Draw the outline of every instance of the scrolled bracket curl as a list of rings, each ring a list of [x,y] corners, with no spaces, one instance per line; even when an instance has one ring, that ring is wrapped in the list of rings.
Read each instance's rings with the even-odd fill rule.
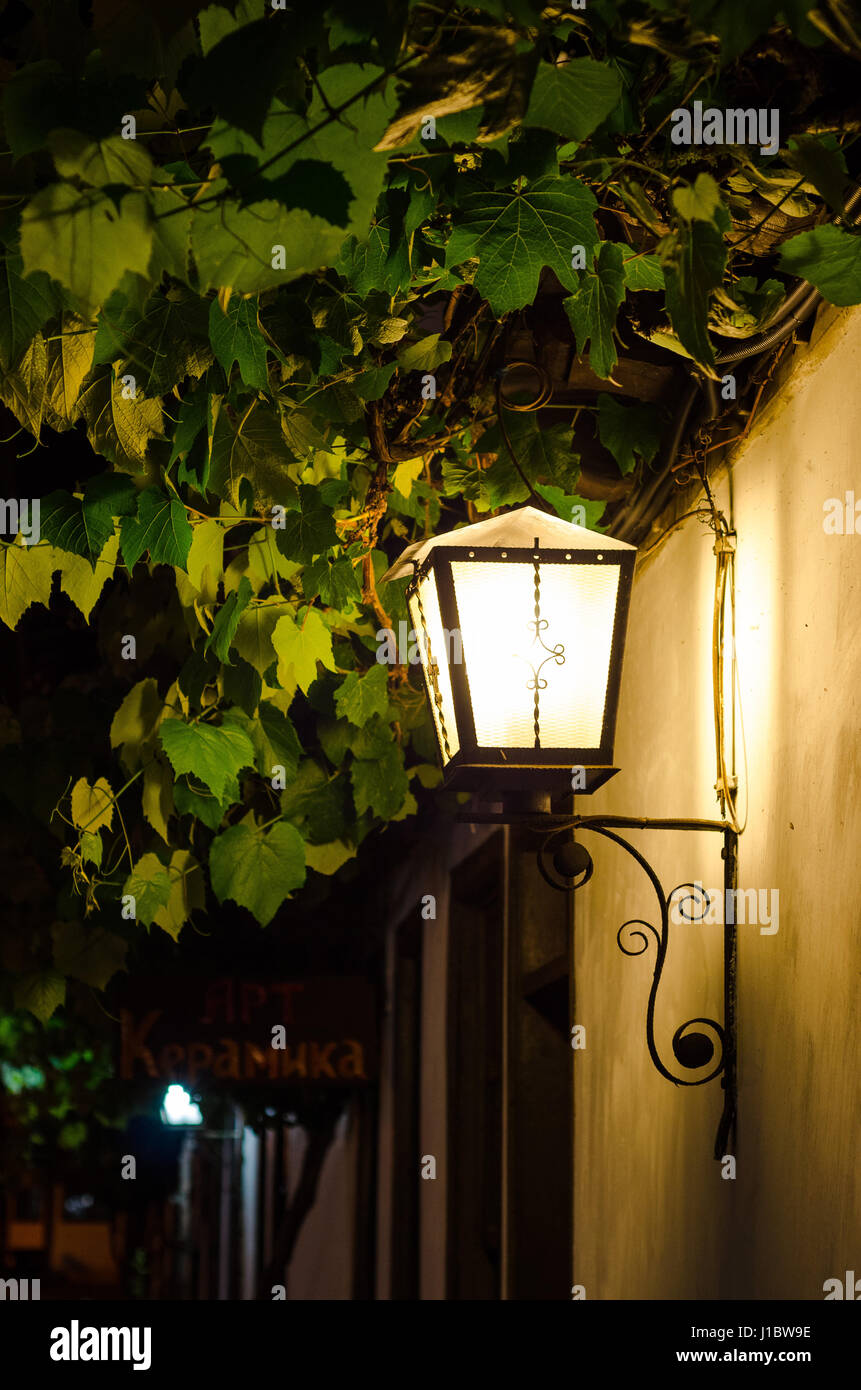
[[[655,1036],[655,1014],[657,997],[669,944],[670,903],[676,897],[676,911],[684,922],[703,922],[712,903],[709,894],[697,883],[682,883],[666,895],[655,871],[639,850],[614,831],[593,822],[580,828],[592,830],[617,844],[637,862],[651,883],[658,904],[660,927],[643,919],[628,919],[617,931],[617,945],[629,957],[644,955],[651,946],[655,946],[655,961],[646,1014],[646,1040],[651,1059],[660,1074],[677,1086],[698,1086],[710,1082],[725,1070],[728,1047],[726,1033],[720,1022],[706,1017],[692,1018],[681,1024],[672,1035],[672,1050],[676,1065],[674,1070],[661,1058]],[[571,890],[581,887],[591,878],[593,866],[587,851],[572,839],[570,829],[549,835],[539,853],[539,868],[552,887]],[[544,860],[548,853],[561,882],[551,878]],[[684,1074],[709,1068],[704,1074],[695,1077]]]

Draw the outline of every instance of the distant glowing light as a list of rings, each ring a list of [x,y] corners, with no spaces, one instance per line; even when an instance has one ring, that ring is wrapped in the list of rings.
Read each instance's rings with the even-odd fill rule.
[[[171,1084],[165,1094],[162,1106],[161,1115],[163,1121],[168,1124],[177,1125],[200,1125],[203,1121],[200,1109],[196,1103],[192,1101],[190,1094],[179,1084]]]

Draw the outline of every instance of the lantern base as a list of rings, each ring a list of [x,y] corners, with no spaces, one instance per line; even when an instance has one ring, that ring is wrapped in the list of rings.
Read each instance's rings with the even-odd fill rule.
[[[569,763],[562,765],[518,766],[510,764],[467,764],[452,766],[444,774],[445,785],[459,791],[470,791],[487,801],[497,801],[508,793],[531,794],[552,799],[591,794],[619,772],[618,768],[603,766],[573,766]]]

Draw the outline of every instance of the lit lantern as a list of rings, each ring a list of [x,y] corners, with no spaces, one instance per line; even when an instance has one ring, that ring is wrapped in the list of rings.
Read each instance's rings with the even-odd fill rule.
[[[409,546],[385,577],[412,575],[406,596],[427,687],[446,782],[472,791],[533,791],[557,794],[594,790],[618,770],[611,766],[625,632],[636,548],[528,507]]]

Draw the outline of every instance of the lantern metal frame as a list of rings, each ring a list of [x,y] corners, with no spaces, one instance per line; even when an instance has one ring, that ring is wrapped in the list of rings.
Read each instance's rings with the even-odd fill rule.
[[[514,564],[539,568],[541,564],[616,567],[619,577],[600,744],[589,748],[497,747],[478,745],[469,686],[469,656],[464,650],[462,663],[450,662],[448,667],[459,747],[453,755],[446,754],[435,725],[445,784],[458,789],[488,792],[498,789],[527,791],[549,788],[561,794],[571,790],[573,768],[582,770],[584,785],[577,790],[590,794],[619,771],[612,764],[624,648],[636,552],[572,547],[544,548],[536,542],[533,547],[437,546],[420,562],[413,561],[413,573],[406,590],[407,603],[416,592],[420,583],[433,572],[443,630],[461,632],[452,563],[459,562]],[[425,659],[420,663],[427,696],[432,708],[436,701]]]

